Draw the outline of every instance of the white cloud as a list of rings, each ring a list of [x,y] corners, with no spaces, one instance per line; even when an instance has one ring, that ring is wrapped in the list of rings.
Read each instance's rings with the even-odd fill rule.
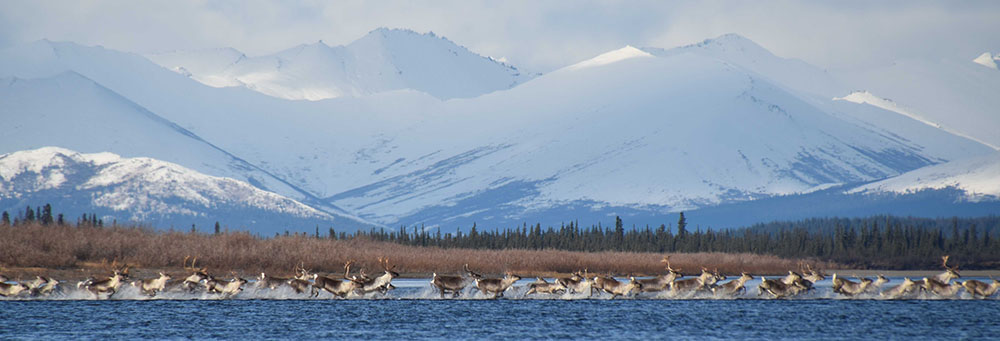
[[[301,43],[322,40],[330,44],[345,44],[378,27],[408,28],[421,32],[432,31],[482,54],[507,58],[511,63],[533,71],[549,71],[626,45],[672,47],[732,32],[743,34],[779,55],[800,58],[823,67],[847,67],[888,62],[900,58],[973,58],[981,52],[1000,49],[1000,2],[908,2],[720,1],[674,2],[652,1],[479,1],[468,0],[423,2],[399,1],[306,1],[293,3],[272,1],[94,1],[0,1],[0,46],[42,39],[63,40],[143,53],[170,50],[230,46],[251,54],[269,53]]]

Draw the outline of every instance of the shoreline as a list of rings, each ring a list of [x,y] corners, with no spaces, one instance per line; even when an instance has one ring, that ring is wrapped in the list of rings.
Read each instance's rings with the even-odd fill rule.
[[[51,277],[63,282],[84,280],[88,277],[105,274],[105,270],[98,268],[85,268],[55,269],[31,267],[27,268],[5,267],[0,270],[0,274],[7,276],[12,281],[25,281],[32,280],[36,276]],[[914,279],[933,276],[939,274],[942,270],[879,270],[823,269],[828,278],[835,273],[843,277],[872,277],[879,275],[890,277],[908,277]],[[132,268],[130,281],[157,277],[160,271],[177,278],[190,272],[178,266],[168,268]],[[1000,269],[995,270],[958,270],[963,277],[987,278],[992,277],[1000,278]],[[518,271],[514,272],[524,278],[542,277],[547,278],[568,276],[572,274],[549,271]],[[402,272],[397,279],[426,279],[432,277],[433,272]],[[236,271],[239,276],[246,279],[254,279],[259,276],[260,272]],[[223,278],[232,278],[231,271],[227,270],[221,270],[217,272],[209,271]],[[788,273],[751,273],[754,277],[765,276],[783,276]],[[634,274],[638,277],[650,277],[657,274]],[[685,278],[694,277],[698,274],[685,272]],[[437,272],[444,275],[457,275],[460,273],[446,272]],[[277,276],[290,277],[288,273],[278,273]],[[738,273],[724,273],[728,276],[738,276]],[[615,274],[615,277],[626,277],[626,274]],[[329,274],[339,275],[339,273],[333,272]],[[605,274],[594,272],[594,275]]]

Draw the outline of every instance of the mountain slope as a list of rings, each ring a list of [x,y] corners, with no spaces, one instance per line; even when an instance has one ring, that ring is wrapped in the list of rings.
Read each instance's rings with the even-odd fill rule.
[[[891,65],[863,70],[837,73],[844,82],[852,85],[854,89],[862,89],[883,98],[889,99],[909,109],[911,113],[922,119],[971,137],[995,147],[1000,147],[1000,115],[997,114],[1000,107],[1000,96],[995,95],[1000,87],[1000,72],[969,60],[955,61],[947,60],[931,61],[914,59],[896,61]]]
[[[797,59],[789,59],[776,56],[766,49],[751,40],[737,34],[726,34],[715,38],[707,39],[699,43],[668,49],[646,47],[642,49],[655,55],[664,57],[689,53],[721,60],[746,69],[772,81],[781,86],[787,91],[816,96],[826,99],[840,95],[848,89],[825,70],[819,68]]]
[[[442,37],[437,37],[433,33],[421,34],[412,31],[380,28],[345,46],[329,46],[322,42],[301,45],[270,55],[250,57],[231,49],[221,49],[148,55],[151,60],[165,67],[187,75],[205,84],[217,87],[243,86],[274,97],[297,100],[317,100],[347,96],[359,96],[394,90],[410,89],[427,93],[442,99],[475,97],[482,94],[513,87],[530,79],[531,75],[523,74],[516,68],[476,54]]]
[[[551,73],[511,89],[472,98],[441,101],[416,91],[392,91],[369,96],[309,102],[280,100],[241,88],[211,88],[131,54],[64,43],[42,42],[0,52],[0,74],[44,74],[59,70],[74,70],[229,152],[317,196],[369,219],[389,225],[426,223],[453,226],[478,222],[508,224],[542,216],[544,223],[590,215],[601,219],[625,212],[660,216],[669,212],[820,190],[843,184],[880,180],[925,166],[992,152],[989,148],[893,112],[794,89],[784,77],[797,73],[779,68],[784,60],[767,53],[756,53],[752,59],[740,54],[750,49],[721,46],[712,56],[700,50],[664,53],[630,47]]]
[[[71,148],[85,152],[112,152],[127,156],[146,156],[182,164],[207,174],[243,179],[265,189],[302,198],[309,197],[307,193],[284,182],[248,163],[208,143],[192,133],[154,114],[114,92],[77,73],[70,71],[49,78],[28,80],[16,78],[0,78],[0,118],[11,128],[0,133],[0,152],[6,153],[55,145]]]
[[[441,102],[423,93],[408,91],[391,92],[358,98],[341,98],[317,102],[284,100],[263,95],[244,88],[212,88],[165,69],[140,56],[96,47],[87,47],[69,43],[40,41],[0,51],[0,77],[39,78],[51,77],[68,71],[77,72],[146,109],[219,147],[316,196],[327,196],[349,188],[358,179],[342,177],[343,169],[354,163],[364,162],[369,144],[424,119]],[[309,199],[293,193],[278,193],[298,199]]]
[[[850,193],[897,193],[904,194],[927,190],[937,190],[951,188],[964,191],[966,200],[974,202],[992,200],[1000,200],[1000,152],[987,155],[959,160],[919,169],[888,179],[861,186],[850,191]]]
[[[878,180],[935,163],[990,152],[986,146],[944,133],[941,142],[960,147],[948,149],[925,148],[903,137],[844,118],[842,114],[820,107],[755,73],[715,58],[707,58],[695,53],[669,54],[654,58],[625,48],[538,78],[514,89],[467,100],[448,102],[447,113],[394,140],[380,163],[388,168],[381,173],[392,177],[330,197],[332,201],[369,219],[385,222],[517,220],[523,212],[566,206],[586,206],[606,211],[644,208],[666,212],[785,194],[800,193],[838,184]],[[424,156],[424,160],[405,167],[395,160],[414,160],[414,156]],[[475,141],[474,145],[461,150],[462,141]]]
[[[0,155],[0,209],[15,212],[26,205],[50,203],[59,211],[74,217],[83,213],[96,212],[109,221],[115,219],[121,222],[132,221],[164,228],[171,226],[186,228],[187,224],[196,224],[206,231],[217,221],[228,226],[268,234],[287,230],[309,232],[317,225],[356,228],[364,226],[361,222],[348,220],[325,213],[285,197],[258,189],[246,183],[232,179],[208,176],[175,164],[148,158],[124,158],[111,153],[81,154],[64,148],[47,147]]]

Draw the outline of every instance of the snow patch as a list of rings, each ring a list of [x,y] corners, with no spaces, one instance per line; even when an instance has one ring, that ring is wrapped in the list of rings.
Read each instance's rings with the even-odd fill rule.
[[[133,220],[140,221],[152,216],[180,215],[185,216],[225,216],[223,212],[230,208],[241,210],[247,209],[285,217],[318,221],[335,221],[334,216],[280,195],[258,189],[247,183],[232,179],[205,175],[179,165],[150,158],[123,158],[111,153],[80,153],[64,148],[46,147],[0,155],[0,174],[4,178],[0,190],[0,201],[7,198],[23,198],[27,195],[48,190],[57,190],[59,196],[67,198],[78,195],[88,198],[91,206],[129,214]],[[32,181],[19,180],[23,175]]]
[[[949,162],[919,169],[891,178],[856,188],[847,193],[888,192],[906,194],[928,189],[956,188],[965,191],[967,200],[974,202],[985,200],[995,200],[1000,199],[1000,153]]]
[[[998,64],[997,66],[996,60],[1000,60],[1000,55],[994,57],[990,52],[985,52],[973,60],[973,62],[987,67],[996,70],[998,69]]]
[[[889,99],[877,96],[867,91],[855,91],[846,96],[833,98],[833,100],[841,100],[859,104],[868,104],[889,111],[895,112],[925,124],[945,131],[954,135],[963,137],[978,142],[995,150],[1000,150],[1000,147],[994,145],[953,129],[948,128],[929,120],[907,108]]]
[[[617,50],[607,52],[590,59],[566,67],[567,70],[576,70],[600,66],[615,63],[626,60],[637,58],[645,58],[652,57],[654,55],[629,45],[625,47]]]
[[[499,90],[507,89],[531,79],[533,75],[523,73],[503,61],[481,56],[444,38],[431,33],[422,34],[409,30],[379,28],[346,46],[329,46],[321,41],[310,44],[303,44],[269,55],[250,57],[236,50],[229,48],[147,55],[149,59],[160,65],[212,87],[244,87],[271,96],[285,99],[314,101],[344,97],[356,97],[403,89],[410,89],[427,93],[440,99],[469,98]]]

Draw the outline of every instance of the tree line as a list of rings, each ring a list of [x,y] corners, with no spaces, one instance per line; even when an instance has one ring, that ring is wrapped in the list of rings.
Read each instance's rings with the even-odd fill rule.
[[[616,225],[604,227],[599,224],[585,227],[576,222],[544,228],[539,224],[482,231],[474,224],[467,232],[441,233],[439,229],[401,227],[398,231],[377,230],[359,231],[353,234],[331,234],[332,238],[361,238],[417,246],[481,249],[553,249],[590,252],[610,251],[674,253],[712,252],[770,254],[788,258],[808,258],[851,265],[863,268],[900,269],[926,268],[931,269],[937,267],[941,255],[948,254],[967,269],[1000,267],[1000,240],[996,236],[1000,228],[1000,217],[935,219],[885,216],[849,219],[839,218],[819,218],[788,222],[775,222],[734,229],[697,229],[692,232],[682,212],[675,227],[666,225],[625,228],[622,218],[616,217]]]
[[[676,224],[626,228],[623,220],[617,216],[614,226],[593,225],[586,227],[574,221],[555,227],[543,227],[540,223],[509,228],[481,229],[475,224],[467,231],[441,233],[441,228],[401,227],[397,230],[375,229],[350,233],[329,228],[326,238],[343,240],[356,239],[389,242],[412,246],[473,249],[490,249],[559,250],[594,252],[607,251],[673,253],[692,253],[703,252],[767,254],[787,258],[806,258],[852,265],[862,268],[902,269],[935,268],[940,255],[948,254],[964,268],[1000,268],[1000,217],[930,219],[909,217],[877,216],[862,218],[822,218],[764,223],[736,229],[691,229],[682,212]],[[0,226],[31,223],[66,225],[62,213],[53,217],[52,207],[47,204],[42,207],[27,207],[12,219],[5,210],[0,218]],[[105,223],[95,214],[84,214],[76,220],[76,226],[101,227]],[[319,226],[312,237],[321,238]],[[217,222],[214,234],[221,233]]]

